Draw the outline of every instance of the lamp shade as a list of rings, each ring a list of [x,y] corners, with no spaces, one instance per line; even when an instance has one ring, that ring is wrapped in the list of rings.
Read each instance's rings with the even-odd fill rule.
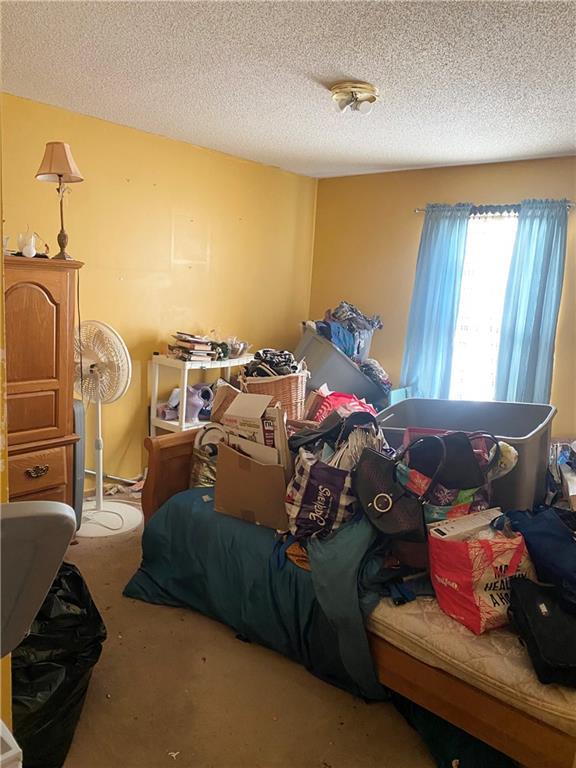
[[[36,175],[37,180],[57,183],[61,181],[65,183],[69,183],[80,182],[84,180],[73,158],[70,147],[67,143],[61,142],[47,142],[45,150],[44,157]]]

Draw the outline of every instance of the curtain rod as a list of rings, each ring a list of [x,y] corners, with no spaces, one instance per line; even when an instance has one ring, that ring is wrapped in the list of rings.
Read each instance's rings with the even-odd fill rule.
[[[415,213],[425,213],[427,209],[423,208],[416,208],[412,210]],[[568,201],[567,208],[570,209],[576,207],[576,202],[572,201]],[[519,206],[519,204],[518,204],[514,204],[512,205]],[[505,205],[504,205],[503,207],[509,207]],[[478,207],[484,207],[482,206],[475,206]],[[489,207],[491,206],[487,206],[485,207]]]

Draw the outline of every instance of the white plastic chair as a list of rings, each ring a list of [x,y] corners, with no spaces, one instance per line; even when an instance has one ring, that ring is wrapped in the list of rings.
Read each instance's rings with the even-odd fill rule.
[[[18,646],[28,631],[49,590],[62,562],[68,546],[76,530],[76,519],[74,511],[70,506],[59,502],[41,501],[24,501],[2,504],[0,514],[1,586],[0,613],[1,617],[0,638],[0,657],[4,656]]]

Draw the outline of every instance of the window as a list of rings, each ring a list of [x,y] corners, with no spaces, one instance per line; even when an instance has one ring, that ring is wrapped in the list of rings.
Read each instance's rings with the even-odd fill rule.
[[[450,399],[481,400],[494,400],[500,333],[507,281],[517,226],[517,214],[475,214],[469,219],[460,297],[454,341],[450,385]]]

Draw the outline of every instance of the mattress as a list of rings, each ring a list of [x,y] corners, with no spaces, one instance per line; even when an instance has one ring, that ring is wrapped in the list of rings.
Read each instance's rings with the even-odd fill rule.
[[[543,685],[538,681],[526,652],[513,632],[505,628],[494,630],[478,636],[443,613],[434,599],[420,598],[403,606],[396,606],[389,600],[381,600],[366,622],[368,630],[420,661],[445,671],[469,684],[518,709],[571,735],[576,736],[576,690],[556,685]]]

